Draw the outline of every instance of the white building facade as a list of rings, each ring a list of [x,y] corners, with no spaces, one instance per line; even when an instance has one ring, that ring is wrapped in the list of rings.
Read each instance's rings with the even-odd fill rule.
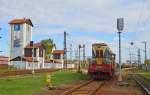
[[[24,48],[25,48],[27,44],[29,44],[32,39],[32,29],[33,25],[30,19],[22,18],[24,19],[14,19],[9,22],[10,26],[9,32],[10,36],[10,57],[11,59],[16,57],[19,56],[24,56]]]
[[[63,57],[64,53],[64,50],[53,50],[52,53],[51,57],[51,61],[45,63],[45,67],[50,68],[60,68],[58,69],[64,68],[64,61]],[[72,63],[68,63],[67,66],[67,68],[73,68],[76,66]]]
[[[36,43],[34,44],[32,40],[32,29],[33,25],[30,19],[22,18],[24,19],[14,19],[9,22],[10,26],[9,32],[10,36],[10,43],[9,41],[10,45],[9,44],[10,52],[10,65],[13,65],[17,67],[17,68],[24,69],[39,69],[44,68],[44,51],[45,53],[43,45],[40,43]]]

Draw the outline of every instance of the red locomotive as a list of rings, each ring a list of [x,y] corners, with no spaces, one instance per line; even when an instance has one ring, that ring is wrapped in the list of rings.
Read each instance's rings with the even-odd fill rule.
[[[92,61],[89,65],[88,72],[92,78],[97,79],[105,79],[113,76],[115,68],[115,54],[113,54],[111,50],[108,46],[107,44],[103,43],[96,43],[92,44]]]

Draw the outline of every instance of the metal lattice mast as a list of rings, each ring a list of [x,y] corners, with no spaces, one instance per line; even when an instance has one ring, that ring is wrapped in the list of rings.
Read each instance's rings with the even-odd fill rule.
[[[70,61],[72,64],[72,44],[70,44]]]
[[[67,51],[66,38],[67,34],[64,30],[64,57],[63,55],[64,63],[63,67],[64,66],[63,68],[67,68]]]
[[[138,50],[138,67],[141,63],[141,59],[140,48]]]

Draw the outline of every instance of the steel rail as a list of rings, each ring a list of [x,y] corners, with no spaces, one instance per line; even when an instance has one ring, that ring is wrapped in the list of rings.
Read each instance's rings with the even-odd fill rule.
[[[95,95],[96,92],[101,88],[104,83],[103,81],[99,82],[98,88],[97,86],[94,90],[88,89],[80,90],[87,86],[88,88],[88,85],[93,83],[94,82],[96,81],[90,80],[86,82],[85,82],[80,85],[69,90],[64,92],[65,93],[63,93],[59,95],[76,95],[71,93],[77,92],[81,92],[83,93],[81,94],[86,94],[82,92],[87,92],[85,93],[88,95]],[[87,94],[88,91],[90,93]],[[92,87],[91,86],[91,88],[92,88]]]
[[[145,84],[141,82],[137,77],[133,76],[133,78],[136,82],[142,89],[146,95],[150,95],[150,89],[149,89],[144,85]]]

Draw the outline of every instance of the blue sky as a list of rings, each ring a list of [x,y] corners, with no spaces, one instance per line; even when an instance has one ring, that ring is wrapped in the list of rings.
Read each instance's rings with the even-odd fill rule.
[[[142,41],[148,41],[148,52],[150,53],[150,41],[149,37],[150,33],[150,14],[149,10],[150,6],[150,1],[148,0],[91,0],[41,0],[43,1],[37,0],[0,0],[0,26],[2,29],[0,32],[0,36],[4,37],[0,41],[0,50],[5,51],[0,54],[3,55],[9,55],[8,46],[8,37],[9,39],[8,30],[9,27],[8,22],[15,18],[21,18],[25,17],[31,19],[34,25],[33,30],[33,40],[37,42],[43,39],[52,38],[56,44],[58,49],[63,49],[63,33],[65,30],[69,34],[67,37],[68,48],[69,48],[69,44],[73,44],[73,49],[75,50],[79,44],[86,44],[86,52],[87,56],[91,56],[91,44],[95,42],[106,42],[111,48],[118,56],[118,37],[116,26],[116,19],[119,17],[123,17],[125,22],[125,27],[122,34],[122,51],[123,63],[129,58],[128,53],[129,53],[128,49],[129,47],[133,49],[132,52],[136,54],[136,47],[131,47],[129,42],[134,41],[135,45],[143,49]],[[142,51],[142,58],[144,57]],[[150,57],[149,53],[148,54],[148,58]],[[117,60],[119,59],[117,55]]]

